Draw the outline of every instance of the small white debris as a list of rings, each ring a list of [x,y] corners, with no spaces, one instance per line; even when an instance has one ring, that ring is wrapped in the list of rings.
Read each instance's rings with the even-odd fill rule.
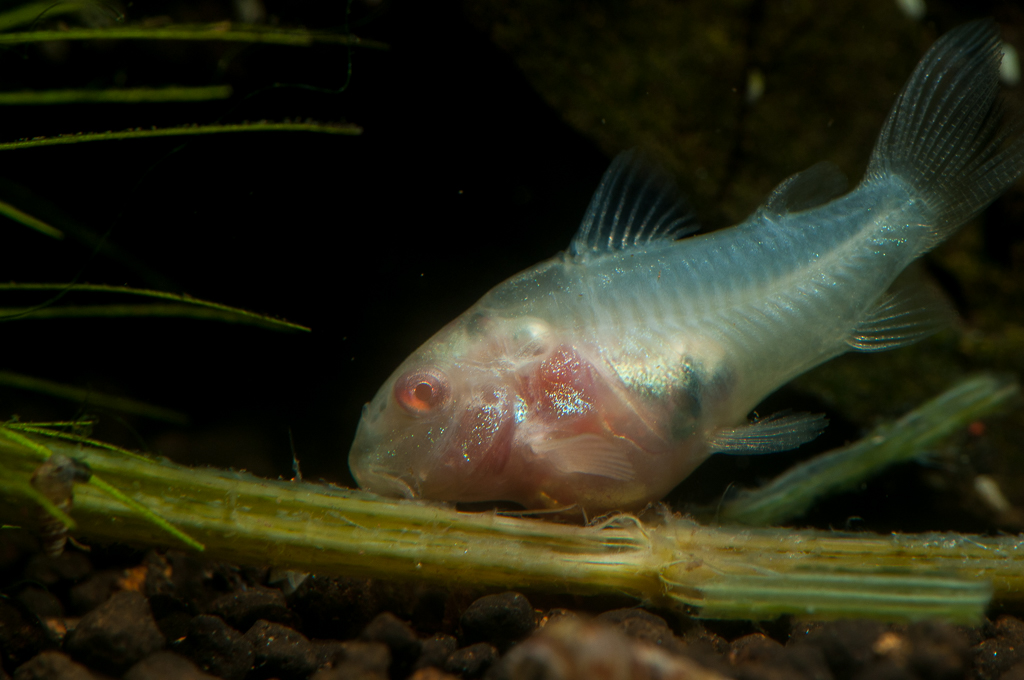
[[[992,510],[997,513],[1003,514],[1011,510],[1012,505],[1003,494],[996,480],[988,475],[980,474],[975,477],[973,486],[975,491],[984,503]]]
[[[924,0],[896,0],[897,7],[904,15],[913,20],[917,21],[925,16],[927,9]]]
[[[280,587],[282,591],[285,595],[290,595],[295,592],[302,583],[308,578],[309,574],[305,572],[290,570],[285,569],[281,567],[271,567],[267,580],[268,584]]]
[[[746,92],[746,100],[747,104],[752,104],[759,100],[765,90],[765,79],[763,73],[758,69],[754,68],[748,72]]]
[[[262,0],[234,0],[233,4],[235,10],[235,14],[239,22],[245,24],[260,24],[265,23],[267,14],[264,6]]]
[[[1002,58],[999,71],[1000,79],[1007,85],[1012,86],[1017,84],[1020,80],[1021,73],[1020,64],[1018,53],[1014,47],[1008,43],[1003,42],[1001,46]]]

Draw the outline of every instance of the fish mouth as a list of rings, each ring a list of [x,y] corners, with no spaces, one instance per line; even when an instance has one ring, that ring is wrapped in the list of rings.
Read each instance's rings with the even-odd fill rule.
[[[381,455],[382,439],[372,426],[367,415],[370,405],[368,403],[364,408],[349,455],[349,468],[358,486],[365,491],[384,496],[406,498],[415,498],[419,496],[414,485],[415,478],[411,469],[404,475],[396,471],[393,460]]]
[[[371,467],[365,470],[353,472],[357,482],[362,489],[382,496],[412,499],[419,495],[407,481],[402,477]]]

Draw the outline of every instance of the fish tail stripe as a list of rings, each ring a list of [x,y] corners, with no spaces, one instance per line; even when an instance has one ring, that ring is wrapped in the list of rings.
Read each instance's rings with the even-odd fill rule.
[[[866,182],[886,182],[896,178],[909,185],[913,197],[922,199],[927,208],[929,235],[922,243],[922,251],[930,249],[947,237],[959,226],[982,210],[1024,172],[1024,138],[1019,117],[1015,116],[1007,125],[999,90],[998,71],[1001,58],[1001,42],[997,27],[990,19],[970,22],[942,36],[922,59],[898,97],[881,132],[868,168]]]

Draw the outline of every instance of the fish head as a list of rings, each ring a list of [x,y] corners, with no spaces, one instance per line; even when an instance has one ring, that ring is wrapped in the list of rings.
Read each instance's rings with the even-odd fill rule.
[[[470,310],[438,332],[395,370],[364,409],[349,456],[350,469],[361,488],[384,495],[457,501],[512,500],[520,494],[521,472],[512,454],[518,425],[523,419],[525,404],[517,377],[524,351],[531,354],[544,348],[545,325],[531,322],[513,322]]]
[[[510,501],[531,509],[578,506],[590,513],[614,509],[634,509],[660,497],[684,474],[672,469],[687,456],[669,456],[672,444],[651,426],[659,418],[628,394],[602,363],[599,350],[582,344],[538,318],[512,318],[471,310],[439,332],[400,365],[365,408],[349,456],[350,468],[360,487],[382,495],[463,502]]]

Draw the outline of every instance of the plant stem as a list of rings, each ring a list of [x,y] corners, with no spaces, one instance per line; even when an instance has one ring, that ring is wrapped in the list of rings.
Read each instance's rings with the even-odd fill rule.
[[[646,524],[629,515],[614,517],[597,526],[579,527],[497,515],[460,513],[446,507],[410,501],[387,501],[353,490],[293,481],[259,479],[249,474],[205,468],[190,469],[161,460],[127,457],[117,452],[20,433],[31,445],[0,438],[0,463],[19,478],[27,478],[43,457],[40,446],[82,460],[112,485],[206,546],[207,557],[242,564],[268,565],[321,574],[421,580],[484,587],[517,588],[579,593],[625,593],[646,601],[680,607],[704,617],[766,619],[788,613],[828,618],[862,615],[892,621],[936,617],[963,623],[978,623],[993,591],[1001,600],[1020,600],[1024,591],[1024,541],[1014,537],[975,537],[959,535],[884,536],[784,529],[713,528],[667,514]],[[73,511],[80,540],[160,547],[182,547],[163,530],[91,484],[78,486]],[[6,483],[0,505],[0,521],[25,526],[38,511],[19,484]]]

